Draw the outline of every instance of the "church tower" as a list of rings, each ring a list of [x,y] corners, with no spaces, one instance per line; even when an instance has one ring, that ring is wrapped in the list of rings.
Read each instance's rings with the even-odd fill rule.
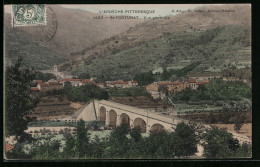
[[[54,70],[56,77],[58,75],[58,71],[56,63],[54,66]]]

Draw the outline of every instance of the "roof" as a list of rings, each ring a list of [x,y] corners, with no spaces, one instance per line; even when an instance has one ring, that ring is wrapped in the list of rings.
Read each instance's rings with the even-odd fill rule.
[[[6,153],[7,152],[13,149],[15,147],[13,145],[7,144],[5,146]]]
[[[96,83],[96,85],[104,85],[104,83]]]
[[[39,91],[41,90],[37,87],[31,87],[30,90],[33,91]]]
[[[88,79],[83,79],[82,82],[83,83],[95,84],[95,82]]]
[[[49,85],[64,85],[62,83],[56,82],[48,82]]]
[[[78,79],[70,78],[66,78],[59,81],[60,82],[73,81],[82,81],[82,79]]]
[[[160,82],[159,85],[177,85],[181,84],[181,82]]]
[[[139,83],[136,81],[131,81],[131,83]]]
[[[196,83],[196,80],[194,79],[189,79],[188,82],[191,83]]]

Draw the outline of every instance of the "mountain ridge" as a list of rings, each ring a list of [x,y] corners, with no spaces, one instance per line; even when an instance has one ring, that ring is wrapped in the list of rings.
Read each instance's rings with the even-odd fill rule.
[[[71,71],[77,71],[78,67],[84,65],[89,65],[93,62],[106,57],[127,49],[136,47],[152,40],[161,38],[166,37],[172,34],[176,34],[180,33],[184,31],[197,30],[204,30],[220,26],[236,24],[234,25],[241,25],[251,27],[251,19],[250,6],[232,5],[227,5],[226,9],[233,9],[237,12],[231,13],[219,12],[199,13],[183,13],[178,15],[172,16],[167,20],[152,20],[143,22],[138,24],[134,27],[129,28],[126,32],[113,36],[98,43],[95,46],[89,47],[72,55],[73,59],[68,61],[64,63],[59,66],[60,70]],[[204,9],[211,10],[223,9],[223,6],[205,6]]]

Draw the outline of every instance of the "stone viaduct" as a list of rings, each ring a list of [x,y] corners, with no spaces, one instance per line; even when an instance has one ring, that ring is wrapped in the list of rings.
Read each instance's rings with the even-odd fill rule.
[[[82,119],[85,121],[99,121],[104,122],[107,127],[116,127],[122,125],[127,125],[131,128],[138,126],[141,128],[141,132],[146,132],[159,131],[163,129],[169,131],[175,131],[176,125],[180,122],[189,123],[189,121],[173,116],[162,115],[152,110],[139,108],[121,104],[114,102],[103,100],[97,101],[99,100],[94,100],[84,105],[81,109],[80,109],[72,116],[63,119],[63,121],[76,121]],[[231,132],[235,138],[237,138],[241,143],[244,142],[250,143],[253,141],[246,136],[237,133]],[[211,128],[210,125],[200,124],[204,126],[203,127],[208,129]],[[205,128],[204,131],[205,133]]]
[[[105,100],[94,100],[89,103],[80,111],[74,115],[74,119],[78,120],[82,119],[86,121],[97,120],[105,123],[106,127],[116,127],[122,125],[126,125],[132,128],[138,126],[141,128],[141,132],[159,131],[163,129],[169,131],[173,131],[178,123],[184,121],[177,118],[173,118],[165,115],[161,115],[148,109],[142,109]]]

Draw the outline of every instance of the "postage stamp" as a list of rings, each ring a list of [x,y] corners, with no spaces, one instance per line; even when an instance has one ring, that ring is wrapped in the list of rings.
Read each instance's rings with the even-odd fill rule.
[[[14,4],[16,5],[12,5],[12,19],[12,24],[14,27],[21,26],[37,26],[46,25],[47,22],[46,17],[46,5],[42,4],[24,4],[26,5],[20,4]]]

